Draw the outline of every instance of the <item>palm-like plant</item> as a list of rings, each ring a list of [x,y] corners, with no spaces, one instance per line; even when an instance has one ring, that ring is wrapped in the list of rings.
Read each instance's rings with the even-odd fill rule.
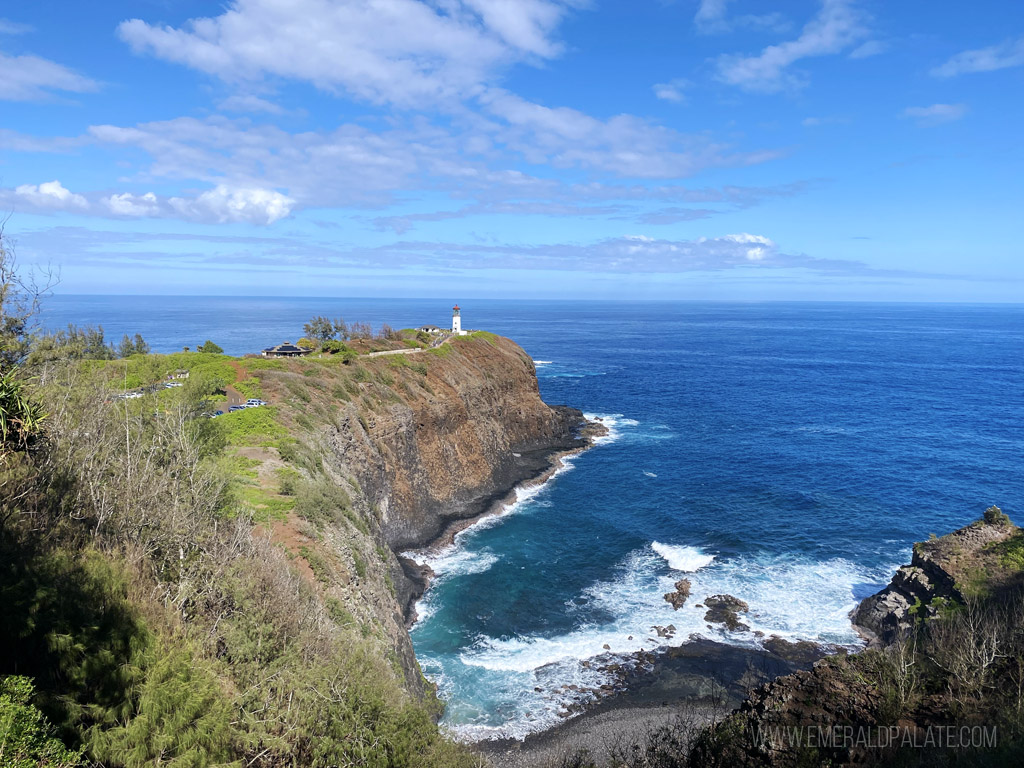
[[[39,434],[46,414],[41,406],[26,395],[23,380],[18,378],[18,367],[12,367],[0,372],[0,460],[7,457],[10,453],[27,449],[33,438]]]

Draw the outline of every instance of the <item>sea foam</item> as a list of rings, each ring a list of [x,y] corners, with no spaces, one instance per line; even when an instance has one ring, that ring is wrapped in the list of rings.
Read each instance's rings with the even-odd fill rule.
[[[708,555],[696,547],[681,545],[668,545],[656,541],[651,544],[652,549],[664,559],[671,569],[684,572],[693,572],[710,565],[715,559],[715,555]]]
[[[577,626],[568,632],[497,638],[481,636],[450,659],[430,659],[428,677],[444,668],[442,692],[459,699],[471,689],[480,697],[479,680],[486,679],[489,702],[480,701],[474,715],[456,705],[445,716],[445,723],[456,738],[468,741],[498,738],[521,738],[560,722],[573,705],[587,700],[587,691],[611,680],[608,672],[602,670],[609,662],[629,660],[634,652],[656,650],[683,642],[692,635],[746,647],[758,647],[763,640],[758,634],[858,648],[861,644],[849,621],[856,586],[884,581],[885,575],[841,558],[825,560],[779,555],[712,556],[693,546],[660,544],[669,555],[657,551],[653,542],[648,548],[634,551],[616,566],[613,578],[594,583],[567,607]],[[751,631],[734,633],[704,621],[705,608],[697,607],[707,596],[727,593],[747,602],[751,608],[740,617]],[[662,596],[671,591],[681,569],[686,567],[692,596],[677,612]],[[654,628],[671,624],[677,628],[673,639],[660,638]],[[500,718],[494,712],[500,700]]]

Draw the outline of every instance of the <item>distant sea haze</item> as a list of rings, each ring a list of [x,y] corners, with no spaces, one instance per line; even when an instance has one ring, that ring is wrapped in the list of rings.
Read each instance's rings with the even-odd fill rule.
[[[545,401],[578,407],[609,426],[609,435],[544,485],[524,491],[507,513],[467,530],[447,549],[423,555],[439,575],[419,607],[413,638],[423,669],[449,701],[444,723],[463,739],[517,736],[552,726],[577,693],[563,686],[599,686],[602,673],[587,658],[656,648],[667,641],[652,634],[652,625],[676,625],[676,644],[692,633],[732,643],[757,644],[755,633],[857,646],[848,615],[858,599],[879,589],[909,556],[911,542],[964,525],[996,503],[1018,523],[1024,521],[1024,389],[1024,308],[1016,306],[467,301],[257,298],[55,296],[46,302],[46,325],[102,324],[110,341],[138,331],[156,351],[176,351],[211,339],[235,355],[300,337],[303,323],[315,314],[399,327],[449,324],[453,304],[461,305],[464,327],[484,329],[514,338],[535,359]],[[749,633],[731,634],[708,628],[696,604],[711,594],[729,593],[749,603]],[[692,596],[678,612],[662,598],[681,577],[692,582]]]

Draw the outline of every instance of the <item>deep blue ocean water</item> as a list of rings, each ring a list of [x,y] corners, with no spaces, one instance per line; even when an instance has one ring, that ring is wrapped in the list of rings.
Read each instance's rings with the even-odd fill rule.
[[[693,633],[737,643],[757,643],[754,633],[727,637],[705,626],[696,603],[710,594],[729,593],[749,602],[752,631],[856,646],[848,615],[856,600],[880,588],[909,556],[912,542],[965,525],[994,503],[1020,522],[1024,514],[1024,306],[831,304],[628,303],[462,301],[464,326],[507,334],[535,358],[543,396],[549,403],[574,405],[609,424],[610,435],[543,486],[526,491],[506,513],[467,530],[446,550],[423,555],[438,573],[412,634],[422,666],[449,702],[444,722],[466,739],[525,734],[559,722],[558,713],[575,694],[560,687],[603,683],[602,673],[580,663],[589,658],[658,647],[651,626],[674,623],[679,639]],[[449,304],[440,301],[57,296],[47,302],[46,324],[103,324],[110,339],[138,331],[160,352],[213,339],[232,354],[299,337],[302,323],[315,313],[399,327],[425,323],[448,325]],[[693,582],[693,597],[676,613],[661,596],[684,576]]]

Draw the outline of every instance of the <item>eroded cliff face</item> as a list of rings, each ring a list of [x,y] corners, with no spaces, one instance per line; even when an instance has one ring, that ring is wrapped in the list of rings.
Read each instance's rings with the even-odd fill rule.
[[[448,353],[430,360],[430,352],[410,358],[411,364],[427,363],[421,390],[401,393],[397,398],[366,409],[366,403],[353,404],[325,437],[330,454],[325,457],[342,473],[356,477],[366,500],[377,510],[382,533],[389,548],[398,551],[427,544],[441,534],[450,522],[480,515],[518,483],[545,471],[552,453],[581,447],[582,414],[573,408],[548,406],[541,400],[534,365],[524,351],[508,339],[497,337],[456,339]],[[391,364],[386,357],[372,361],[377,367]],[[379,388],[381,384],[361,383],[363,390]]]
[[[408,689],[418,694],[426,690],[407,631],[410,608],[426,584],[411,561],[398,556],[405,550],[429,544],[455,525],[480,515],[509,495],[517,484],[547,472],[558,454],[586,447],[584,418],[578,409],[549,406],[542,401],[532,360],[515,342],[487,333],[454,339],[437,350],[359,358],[347,364],[331,358],[309,358],[267,365],[256,374],[279,422],[296,445],[290,465],[299,465],[304,476],[323,487],[323,509],[332,508],[327,525],[293,513],[274,528],[274,538],[294,556],[294,563],[324,596],[325,606],[337,605],[363,628],[364,637],[378,637],[382,648],[400,669]],[[266,450],[276,459],[279,449]]]

